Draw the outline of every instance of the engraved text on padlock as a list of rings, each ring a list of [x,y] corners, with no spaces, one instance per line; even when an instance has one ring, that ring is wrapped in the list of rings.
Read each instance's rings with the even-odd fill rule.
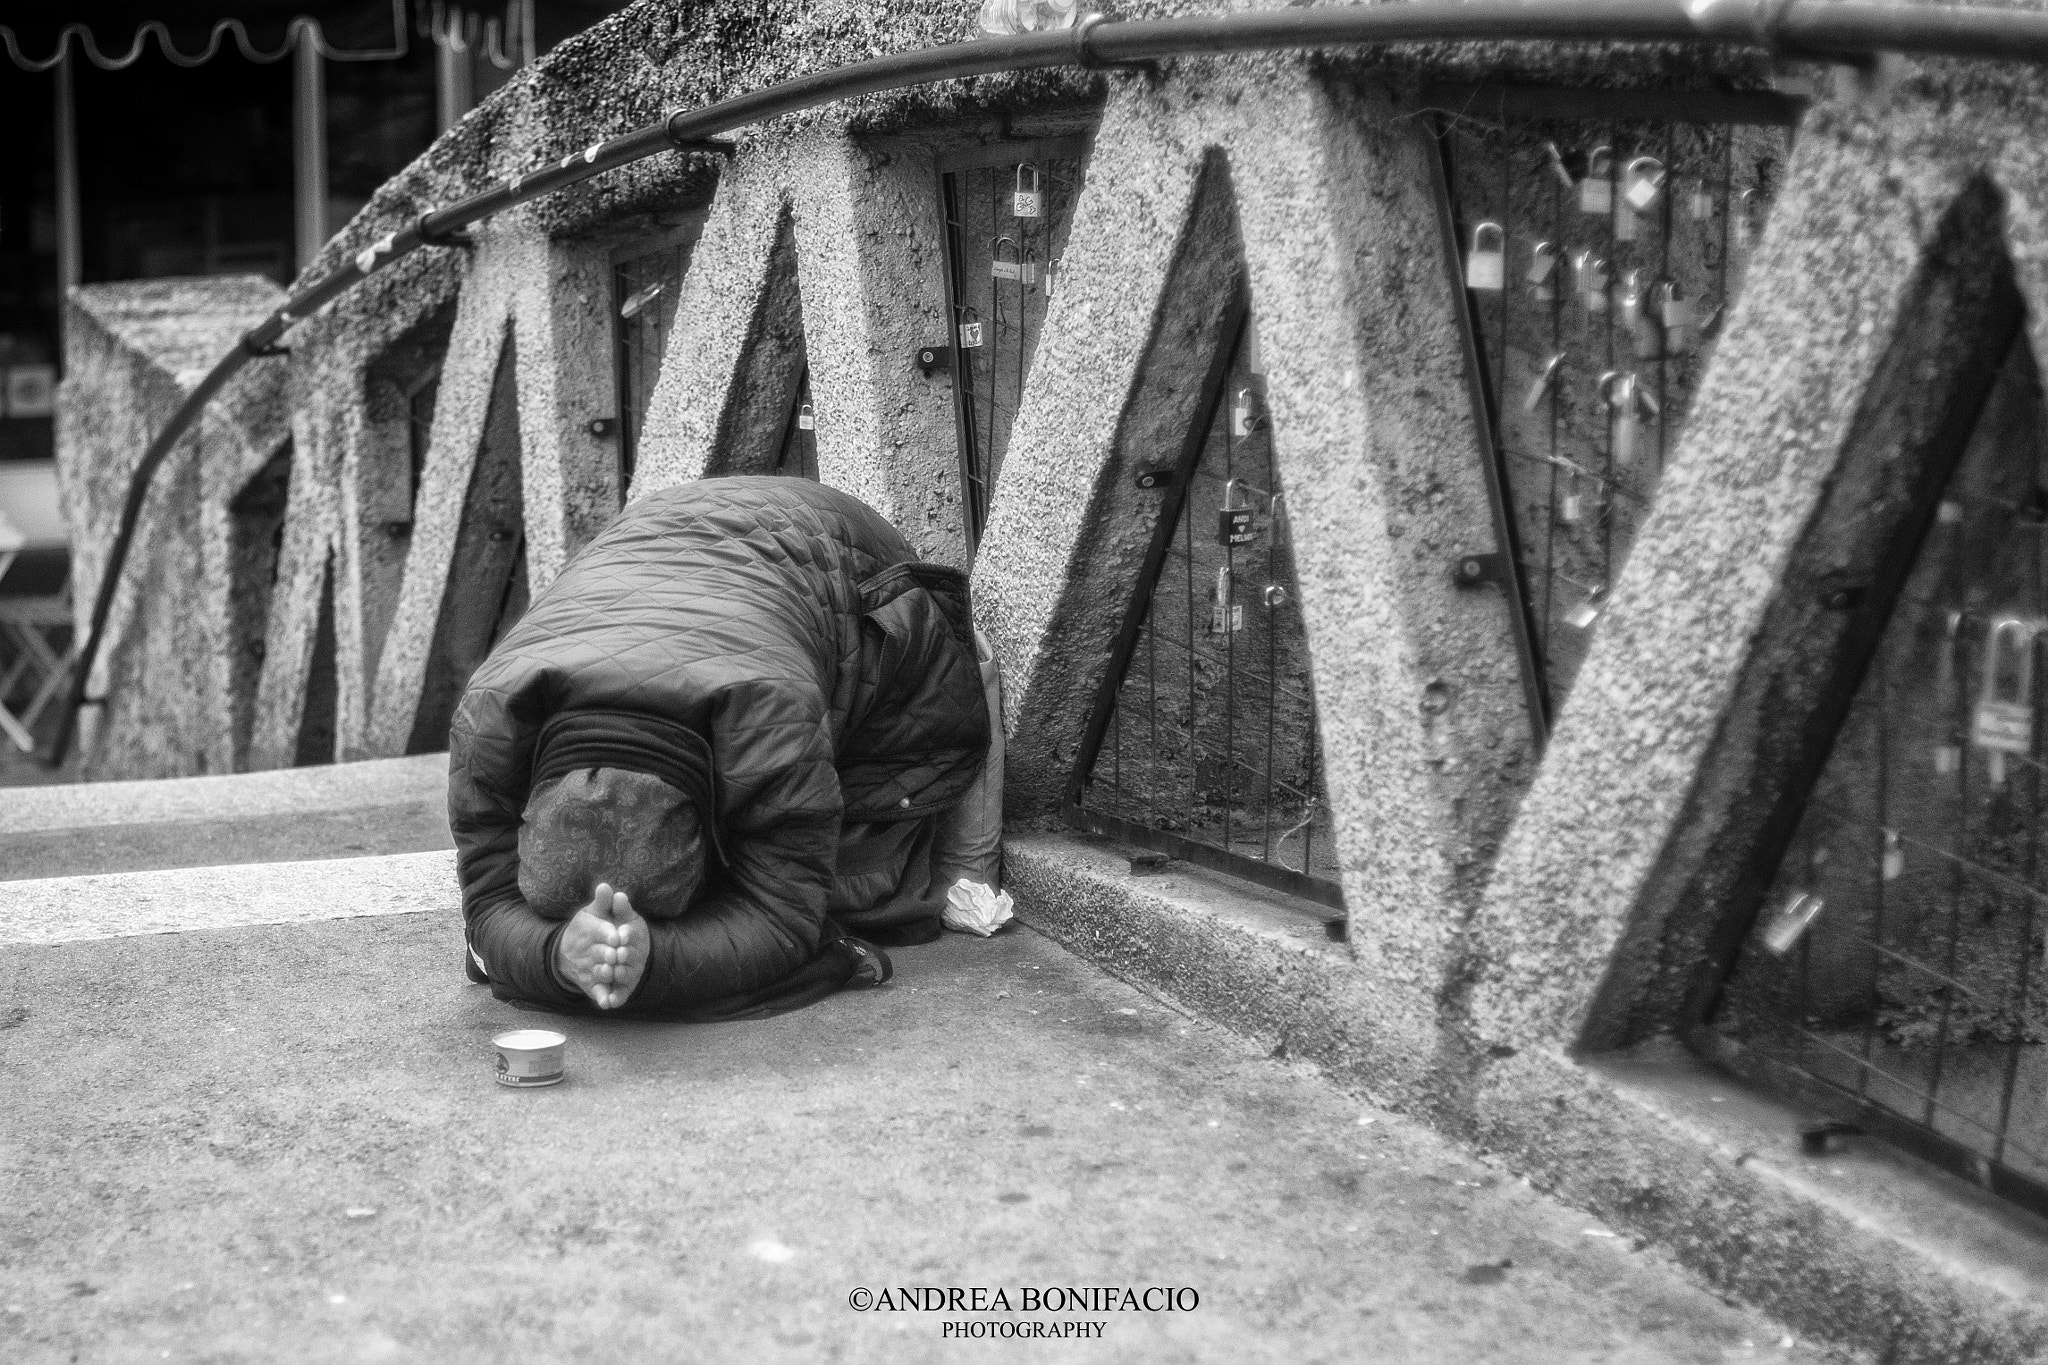
[[[1022,278],[1022,258],[1015,240],[1007,236],[997,238],[992,247],[991,276],[998,280],[1018,280]]]
[[[1236,506],[1239,485],[1237,480],[1231,480],[1226,485],[1223,505],[1218,514],[1218,540],[1221,545],[1232,546],[1248,544],[1256,539],[1255,513],[1251,505]]]
[[[984,329],[976,310],[969,308],[964,311],[958,328],[959,344],[962,348],[978,348],[984,345]]]

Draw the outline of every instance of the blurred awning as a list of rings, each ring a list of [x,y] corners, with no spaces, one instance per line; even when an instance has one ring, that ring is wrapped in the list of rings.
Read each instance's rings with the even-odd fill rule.
[[[36,72],[52,68],[65,50],[104,69],[122,69],[154,51],[181,66],[198,66],[224,53],[236,53],[250,61],[265,63],[282,60],[295,48],[298,33],[307,30],[325,58],[346,61],[398,60],[409,48],[407,0],[98,0],[87,5],[47,4],[44,15],[13,17],[0,26],[0,43],[15,66]],[[421,4],[423,21],[430,6]]]

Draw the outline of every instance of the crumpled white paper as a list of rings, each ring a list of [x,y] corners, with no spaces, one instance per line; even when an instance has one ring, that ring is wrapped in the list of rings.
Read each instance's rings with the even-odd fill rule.
[[[1014,900],[1008,892],[997,893],[988,885],[962,877],[949,889],[947,905],[941,914],[944,927],[985,937],[991,935],[1013,918]]]

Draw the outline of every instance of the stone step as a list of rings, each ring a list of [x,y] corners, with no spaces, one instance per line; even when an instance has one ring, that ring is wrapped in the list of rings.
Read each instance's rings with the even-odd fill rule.
[[[452,849],[446,815],[447,754],[428,755],[252,773],[187,778],[0,788],[0,882],[169,869],[334,859]]]

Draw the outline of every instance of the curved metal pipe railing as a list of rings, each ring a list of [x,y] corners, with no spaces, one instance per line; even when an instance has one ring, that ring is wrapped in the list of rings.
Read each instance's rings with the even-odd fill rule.
[[[1168,20],[1110,21],[1092,14],[1071,29],[983,39],[881,57],[796,78],[657,121],[427,213],[296,292],[208,371],[149,444],[131,476],[114,542],[97,586],[87,639],[79,654],[48,762],[54,767],[64,760],[153,476],[214,394],[250,360],[271,354],[286,331],[370,275],[424,247],[449,244],[466,227],[501,211],[663,151],[704,151],[722,133],[827,103],[943,80],[1067,66],[1095,69],[1142,64],[1178,56],[1345,48],[1406,42],[1550,41],[1688,43],[1763,50],[1790,57],[1864,64],[1885,53],[2006,60],[2048,65],[2048,13],[1848,0],[1407,0],[1403,3],[1312,9],[1287,8]]]

